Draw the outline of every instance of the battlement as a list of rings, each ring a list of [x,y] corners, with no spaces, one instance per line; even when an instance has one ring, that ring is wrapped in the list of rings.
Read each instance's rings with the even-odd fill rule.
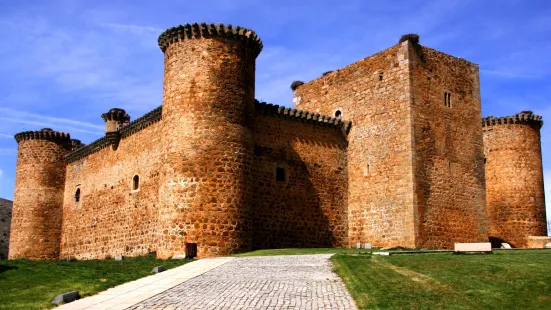
[[[285,108],[285,107],[255,100],[255,112],[259,114],[278,118],[282,118],[310,123],[322,126],[327,126],[335,128],[340,128],[345,134],[349,133],[352,124],[351,121],[343,121],[342,119],[321,114],[289,108]]]
[[[17,142],[18,143],[25,140],[45,140],[57,142],[69,142],[71,141],[69,133],[58,132],[53,130],[49,128],[44,128],[39,131],[29,131],[17,133],[14,137]]]
[[[117,121],[123,123],[128,122],[130,121],[130,117],[126,112],[125,110],[118,108],[111,108],[107,113],[103,113],[101,116],[104,121]]]
[[[162,106],[160,106],[140,117],[120,129],[121,138],[125,138],[137,132],[146,128],[162,119]]]
[[[512,116],[500,117],[489,116],[482,119],[482,127],[487,127],[496,125],[509,124],[530,124],[535,125],[538,129],[542,127],[543,123],[542,116],[537,115],[530,111],[523,111]]]
[[[221,38],[240,41],[245,41],[255,52],[255,58],[260,53],[263,47],[262,42],[255,32],[249,29],[238,26],[234,28],[232,25],[225,25],[221,23],[217,25],[213,23],[208,24],[204,22],[200,24],[196,23],[181,25],[167,29],[159,36],[158,41],[159,46],[164,53],[169,45],[179,41],[203,38]]]
[[[72,152],[66,155],[65,159],[66,163],[70,163],[86,157],[112,145],[117,146],[121,138],[125,138],[148,127],[162,119],[162,106],[159,106],[141,117],[131,122],[127,125],[123,127],[118,131],[109,133],[95,141],[87,145],[80,144],[80,141],[76,140],[78,144],[74,143],[73,146]],[[121,113],[114,111],[118,114],[111,114],[107,117],[121,117]],[[102,119],[105,114],[109,114],[113,109],[102,115]],[[124,110],[122,110],[125,114]]]

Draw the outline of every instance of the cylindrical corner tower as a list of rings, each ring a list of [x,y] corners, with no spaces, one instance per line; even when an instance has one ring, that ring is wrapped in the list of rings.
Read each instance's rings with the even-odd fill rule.
[[[250,218],[252,157],[253,153],[252,126],[254,107],[255,61],[262,48],[262,43],[255,33],[248,29],[229,25],[199,24],[195,23],[168,29],[159,36],[159,45],[164,54],[165,67],[164,76],[163,110],[164,135],[163,140],[165,159],[161,180],[157,255],[162,258],[183,254],[186,243],[197,243],[199,257],[225,255],[251,248],[251,222]]]
[[[15,138],[18,143],[18,151],[11,231],[9,249],[9,259],[19,258],[36,259],[55,259],[59,257],[62,220],[63,195],[65,182],[65,167],[64,157],[71,148],[72,143],[69,134],[62,133],[46,128],[39,131],[29,131],[16,134]]]
[[[485,117],[482,122],[484,139],[487,204],[489,220],[489,237],[494,246],[498,246],[504,241],[515,247],[525,247],[529,236],[546,236],[546,220],[540,133],[540,129],[543,124],[541,116],[534,115],[531,111],[524,111],[511,117]]]

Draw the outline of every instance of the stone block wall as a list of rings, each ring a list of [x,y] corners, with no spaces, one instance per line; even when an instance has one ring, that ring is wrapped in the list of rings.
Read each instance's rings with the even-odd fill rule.
[[[415,246],[414,206],[413,197],[413,170],[412,107],[410,103],[409,46],[405,42],[323,76],[298,87],[294,94],[295,108],[326,114],[332,116],[339,110],[343,119],[352,121],[352,127],[348,136],[348,182],[349,194],[348,201],[349,243],[370,242],[375,246]]]
[[[146,254],[156,250],[157,223],[159,215],[158,197],[162,155],[161,153],[162,121],[150,124],[146,127],[121,139],[116,150],[109,145],[71,162],[67,166],[66,186],[64,194],[63,213],[63,226],[61,244],[61,258],[98,259],[119,255],[134,256]],[[139,175],[139,190],[132,190],[133,177]],[[75,202],[75,192],[80,188],[80,202]]]
[[[65,180],[65,155],[71,150],[71,141],[69,135],[46,128],[39,131],[33,131],[20,133],[15,136],[18,146],[18,156],[16,170],[16,177],[12,215],[9,256],[10,259],[24,258],[31,259],[55,259],[59,258],[62,223],[62,215],[63,195]]]
[[[489,237],[496,247],[502,242],[506,242],[515,247],[527,247],[527,236],[547,236],[544,184],[541,151],[540,129],[542,125],[541,118],[528,111],[513,116],[500,118],[488,117],[483,120],[485,154],[486,158],[486,166],[487,206],[489,217]]]
[[[12,214],[12,201],[0,198],[0,259],[7,259],[8,257],[10,230]]]
[[[257,113],[255,118],[254,133],[254,166],[252,211],[253,233],[253,249],[296,247],[348,247],[347,178],[346,147],[346,135],[341,126],[333,126],[315,121],[292,117],[282,114],[266,115]],[[278,168],[283,170],[278,181],[277,174]]]
[[[416,246],[424,248],[452,248],[455,242],[488,242],[488,227],[485,203],[485,186],[482,129],[477,121],[482,118],[481,109],[478,66],[465,60],[416,44],[410,44],[410,66],[413,114],[414,142],[414,168],[415,178],[416,224],[418,228]]]

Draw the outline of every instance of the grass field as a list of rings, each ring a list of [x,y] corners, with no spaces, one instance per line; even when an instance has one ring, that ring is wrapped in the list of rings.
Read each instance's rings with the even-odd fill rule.
[[[551,250],[502,252],[482,255],[455,255],[451,253],[439,254],[395,255],[385,257],[366,255],[336,255],[332,257],[335,270],[344,281],[349,291],[357,303],[359,309],[551,309]]]
[[[4,310],[23,309],[44,309],[52,307],[49,302],[58,294],[76,290],[83,296],[91,295],[117,285],[146,276],[151,275],[151,270],[156,266],[163,265],[168,269],[190,262],[190,260],[157,260],[153,254],[145,257],[127,258],[122,261],[107,260],[73,261],[32,261],[26,260],[0,261],[0,309]]]

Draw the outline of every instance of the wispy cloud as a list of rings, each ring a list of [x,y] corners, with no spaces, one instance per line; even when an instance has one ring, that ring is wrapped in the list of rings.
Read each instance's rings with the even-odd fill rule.
[[[6,134],[0,133],[0,137],[3,138],[13,138],[13,135]]]
[[[481,74],[487,74],[495,77],[512,78],[516,78],[531,79],[538,78],[540,77],[536,75],[526,74],[517,73],[505,71],[491,70],[486,69],[482,69],[480,70]]]
[[[65,130],[71,132],[81,132],[102,135],[104,127],[99,125],[89,123],[65,118],[54,117],[36,114],[23,111],[20,111],[8,108],[0,108],[0,120],[5,122],[25,124],[35,126],[51,128],[55,130]],[[2,136],[10,136],[8,135],[2,134]]]

